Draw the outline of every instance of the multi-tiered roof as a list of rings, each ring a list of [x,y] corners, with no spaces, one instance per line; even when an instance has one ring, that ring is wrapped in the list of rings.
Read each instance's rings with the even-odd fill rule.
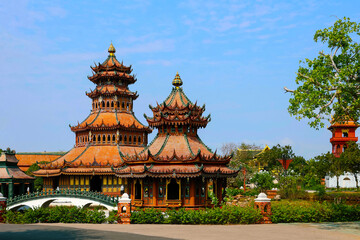
[[[54,176],[62,174],[113,174],[110,166],[120,166],[124,161],[123,156],[136,152],[141,152],[147,144],[147,136],[152,130],[148,127],[142,124],[135,116],[133,110],[133,102],[138,96],[137,92],[131,92],[128,86],[136,82],[136,77],[131,74],[132,68],[126,66],[115,57],[115,47],[111,44],[108,50],[109,54],[108,58],[102,63],[96,64],[92,68],[93,74],[87,78],[96,85],[95,89],[86,94],[92,101],[92,109],[88,117],[82,122],[74,126],[70,126],[72,131],[76,133],[76,139],[74,148],[64,155],[48,164],[41,165],[41,169],[35,173],[39,176]]]
[[[213,176],[224,177],[232,176],[236,175],[238,171],[225,166],[229,163],[231,156],[220,156],[212,152],[202,141],[197,134],[198,128],[205,128],[210,120],[210,114],[206,117],[201,116],[205,110],[205,106],[200,107],[195,103],[191,102],[182,89],[182,81],[178,73],[172,83],[174,86],[170,94],[162,104],[159,104],[155,107],[149,106],[153,113],[153,117],[149,117],[145,116],[150,126],[158,129],[158,134],[150,144],[143,150],[132,156],[126,156],[125,164],[120,168],[116,169],[116,174],[120,177],[143,177],[147,176],[158,177],[191,177],[202,176],[209,177]]]

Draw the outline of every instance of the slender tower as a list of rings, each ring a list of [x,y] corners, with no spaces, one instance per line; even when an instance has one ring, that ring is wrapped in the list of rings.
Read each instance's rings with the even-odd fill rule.
[[[339,157],[341,153],[345,150],[347,146],[347,142],[352,141],[357,142],[359,138],[355,136],[355,132],[359,125],[355,122],[352,120],[348,120],[350,121],[336,122],[332,122],[332,125],[328,128],[332,133],[332,139],[331,137],[330,142],[332,145],[332,153],[337,157]]]

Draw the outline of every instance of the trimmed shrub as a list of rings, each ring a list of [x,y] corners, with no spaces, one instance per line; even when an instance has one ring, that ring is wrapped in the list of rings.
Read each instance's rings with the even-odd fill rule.
[[[25,224],[26,223],[89,223],[105,223],[106,219],[104,211],[96,209],[92,210],[88,209],[73,207],[57,206],[53,208],[43,208],[29,209],[22,211],[7,211],[5,214],[5,218],[7,223]]]
[[[219,207],[210,209],[196,210],[187,210],[183,209],[173,210],[168,210],[163,213],[159,210],[155,209],[145,209],[138,211],[132,212],[131,223],[152,223],[181,224],[252,224],[258,222],[262,217],[259,211],[251,207],[224,206],[226,207]]]
[[[273,223],[279,223],[302,222],[330,222],[353,221],[360,221],[360,206],[354,206],[342,204],[335,204],[324,202],[323,203],[317,202],[295,201],[292,202],[288,201],[282,201],[278,202],[272,202],[272,214],[271,219]]]

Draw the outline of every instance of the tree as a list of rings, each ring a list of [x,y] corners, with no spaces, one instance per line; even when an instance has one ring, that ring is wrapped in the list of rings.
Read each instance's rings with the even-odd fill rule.
[[[334,118],[335,121],[343,121],[348,118],[358,121],[360,114],[360,45],[352,39],[356,37],[360,36],[360,24],[355,22],[351,22],[349,18],[344,18],[336,21],[331,27],[316,31],[314,38],[314,42],[320,42],[327,45],[329,51],[325,52],[321,51],[317,57],[312,60],[306,58],[305,61],[300,61],[301,65],[298,70],[296,79],[297,89],[293,90],[284,87],[285,91],[291,93],[292,97],[289,102],[288,112],[299,120],[303,118],[308,118],[310,126],[315,128],[324,127],[324,120],[330,120],[331,114],[335,113]]]
[[[258,161],[263,165],[265,170],[271,171],[272,170],[276,170],[281,171],[282,167],[279,161],[277,160],[282,159],[294,159],[295,155],[291,147],[292,146],[286,145],[288,146],[282,146],[278,144],[278,145],[274,146],[269,150],[271,151],[266,151],[260,154],[257,158]],[[294,164],[290,164],[291,167]]]
[[[251,178],[250,182],[255,183],[258,190],[260,190],[260,192],[265,192],[266,190],[270,190],[275,186],[274,182],[273,184],[274,178],[270,173],[266,172],[258,172]]]
[[[318,166],[317,166],[319,174],[323,176],[327,175],[328,174],[332,177],[336,176],[337,182],[337,187],[339,190],[339,177],[344,173],[346,169],[345,164],[342,163],[342,159],[340,157],[336,157],[331,153],[329,152],[316,157],[315,158],[318,162]]]
[[[244,179],[249,179],[252,175],[254,171],[253,167],[251,165],[251,161],[254,159],[255,155],[261,151],[261,147],[254,144],[249,144],[243,143],[239,144],[231,143],[226,143],[221,146],[222,153],[228,155],[233,153],[233,157],[229,164],[233,168],[239,168],[246,169],[244,177],[244,171],[239,172],[239,174],[234,178],[228,178],[228,186],[239,187],[243,185]]]
[[[39,170],[40,168],[38,164],[39,163],[35,163],[31,165],[25,173],[28,175],[35,177],[34,185],[34,189],[37,191],[41,191],[43,187],[43,178],[41,177],[37,177],[33,175],[33,172]],[[39,162],[42,164],[48,163],[49,162],[43,161]]]
[[[356,188],[359,189],[358,181],[358,177],[357,176],[360,172],[360,149],[358,144],[354,142],[349,142],[348,141],[346,150],[340,155],[340,160],[344,166],[345,170],[353,174],[355,179],[356,184]]]

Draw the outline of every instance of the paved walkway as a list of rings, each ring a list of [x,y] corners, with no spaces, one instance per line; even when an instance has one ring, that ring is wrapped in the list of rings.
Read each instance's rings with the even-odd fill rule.
[[[280,224],[258,225],[154,225],[122,225],[100,224],[36,224],[22,225],[0,224],[0,239],[24,239],[29,240],[34,239],[38,240],[45,239],[57,240],[58,239],[125,239],[129,240],[136,239],[197,239],[215,240],[243,239],[250,240],[254,239],[281,240],[301,240],[308,239],[325,240],[360,239],[360,222],[354,223],[337,223],[315,224]]]

